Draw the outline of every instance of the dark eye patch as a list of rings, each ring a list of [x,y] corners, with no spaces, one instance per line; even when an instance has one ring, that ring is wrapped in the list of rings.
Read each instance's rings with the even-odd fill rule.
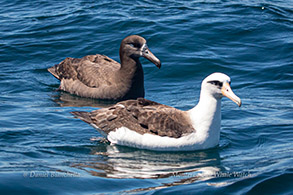
[[[210,83],[219,87],[222,87],[223,85],[223,83],[219,81],[215,80],[216,81],[208,81],[208,83]]]
[[[138,43],[128,43],[129,45],[136,48],[140,48],[142,46]]]

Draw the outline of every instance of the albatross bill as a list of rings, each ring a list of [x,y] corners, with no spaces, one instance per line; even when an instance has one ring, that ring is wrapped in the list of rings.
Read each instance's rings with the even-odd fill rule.
[[[241,107],[241,99],[233,93],[233,92],[229,84],[230,83],[225,82],[223,85],[222,89],[221,90],[223,95],[230,99],[234,102],[240,107]]]

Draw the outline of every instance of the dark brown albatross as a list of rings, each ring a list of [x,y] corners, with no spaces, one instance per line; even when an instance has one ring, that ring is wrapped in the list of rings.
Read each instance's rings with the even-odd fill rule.
[[[121,64],[110,58],[104,55],[97,54],[95,55],[89,55],[82,58],[67,58],[60,63],[48,69],[51,74],[61,81],[59,89],[82,97],[86,97],[107,100],[116,100],[135,99],[139,97],[144,97],[145,93],[144,86],[144,79],[143,68],[138,58],[143,57],[154,63],[159,68],[161,67],[161,63],[159,59],[154,56],[152,52],[148,48],[145,39],[137,35],[131,35],[122,40],[119,52]]]

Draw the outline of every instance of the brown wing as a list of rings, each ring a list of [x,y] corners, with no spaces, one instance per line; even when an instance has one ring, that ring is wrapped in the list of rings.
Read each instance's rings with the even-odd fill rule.
[[[80,60],[81,61],[79,65],[76,69],[78,74],[77,73],[77,78],[83,83],[88,86],[93,88],[94,87],[96,88],[102,85],[111,85],[113,81],[110,80],[111,76],[110,75],[115,71],[119,69],[120,68],[120,64],[114,60],[106,56],[97,54],[98,55],[94,55],[86,56]]]
[[[111,85],[111,80],[109,80],[111,74],[116,70],[120,68],[120,64],[106,56],[97,54],[95,55],[89,55],[84,57],[80,59],[74,58],[67,58],[59,64],[52,67],[48,69],[54,76],[60,80],[65,79],[79,80],[84,84],[92,88],[96,88],[102,85]]]
[[[189,120],[185,112],[172,107],[160,104],[154,104],[154,102],[140,98],[144,104],[139,103],[140,107],[137,117],[139,125],[143,128],[149,133],[155,134],[161,136],[165,136],[177,138],[181,137],[184,134],[194,131],[193,127],[190,125]]]
[[[77,74],[75,69],[74,64],[78,64],[81,60],[82,59],[70,58],[69,57],[67,58],[58,64],[57,64],[52,67],[48,68],[48,71],[52,74],[58,79],[60,80],[65,79],[72,79],[76,80],[77,78]]]
[[[162,136],[167,136],[177,138],[181,137],[184,134],[194,131],[187,118],[186,113],[175,108],[164,105],[142,98],[138,98],[137,100],[129,100],[121,102],[109,108],[105,108],[88,113],[88,117],[83,117],[87,119],[85,120],[78,116],[76,116],[80,118],[86,122],[94,124],[107,134],[112,131],[123,126],[142,134],[148,133],[157,135]]]

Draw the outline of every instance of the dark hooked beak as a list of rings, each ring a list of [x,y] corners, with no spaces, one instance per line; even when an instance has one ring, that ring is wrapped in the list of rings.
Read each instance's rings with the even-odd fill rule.
[[[144,44],[144,46],[142,48],[141,52],[141,56],[142,56],[147,59],[153,63],[160,69],[161,67],[161,63],[159,59],[150,51],[146,44]]]

